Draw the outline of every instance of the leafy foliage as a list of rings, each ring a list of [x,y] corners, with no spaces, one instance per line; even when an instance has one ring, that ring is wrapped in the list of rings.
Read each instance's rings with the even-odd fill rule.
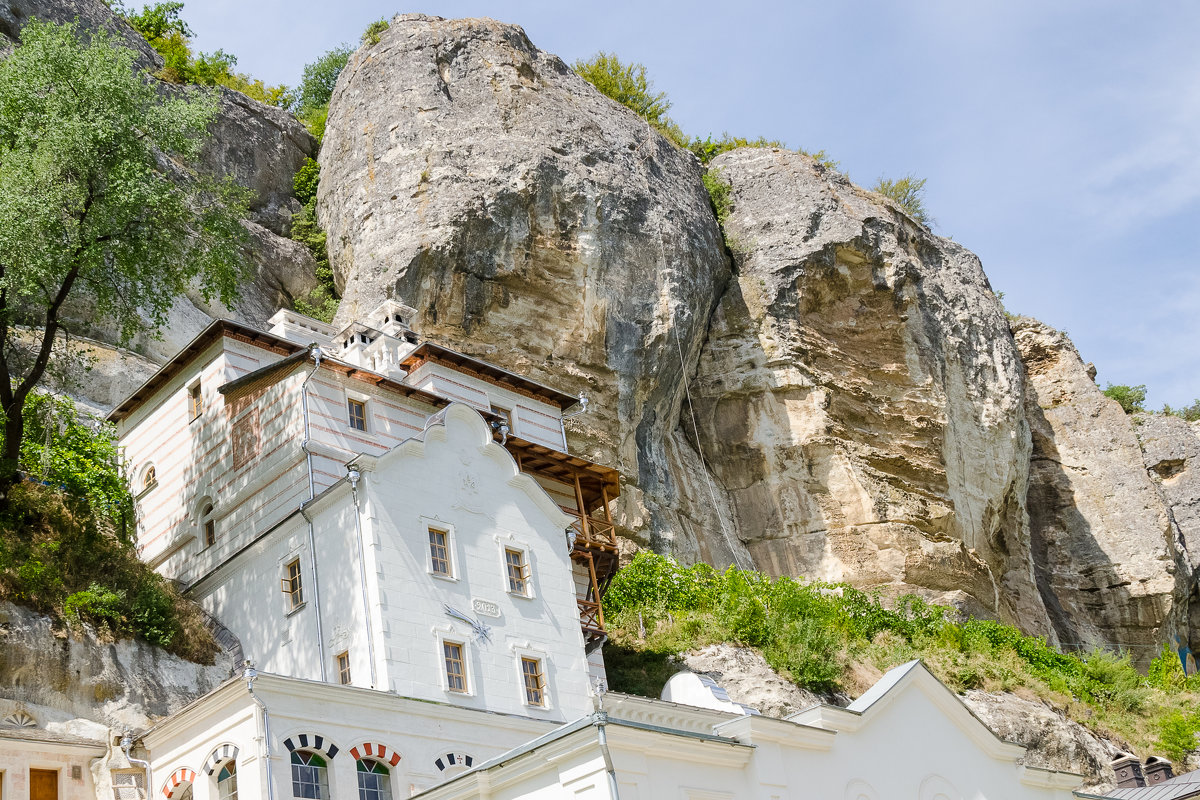
[[[1200,420],[1200,399],[1196,399],[1191,404],[1175,409],[1168,405],[1164,405],[1162,412],[1164,414],[1177,416],[1189,422]]]
[[[112,526],[121,537],[128,535],[127,526],[132,519],[132,497],[122,472],[115,428],[99,418],[81,414],[69,398],[36,392],[28,398],[25,406],[26,436],[22,444],[20,460],[22,470],[30,477],[85,501],[90,511]]]
[[[296,198],[304,205],[315,199],[319,184],[320,168],[318,163],[311,158],[307,158],[293,177],[293,187]]]
[[[654,92],[651,80],[647,77],[645,66],[639,63],[624,64],[616,55],[600,51],[588,60],[577,60],[573,66],[574,71],[597,88],[600,92],[631,110],[660,131],[669,129],[673,124],[667,114],[671,104],[665,92]],[[681,140],[675,139],[678,143],[683,144]]]
[[[214,94],[193,89],[162,97],[134,67],[135,55],[101,29],[82,42],[75,24],[57,25],[33,19],[22,31],[22,45],[0,63],[0,291],[0,403],[5,423],[0,482],[12,479],[23,439],[25,401],[44,375],[64,325],[58,316],[68,297],[85,297],[95,318],[113,322],[122,340],[163,326],[175,298],[193,289],[206,299],[232,303],[245,266],[242,248],[248,237],[242,223],[248,194],[230,181],[216,181],[197,172],[194,166],[218,105]]]
[[[731,192],[732,188],[731,184],[722,177],[719,170],[708,170],[702,176],[702,181],[709,195],[718,224],[724,229],[727,220],[732,210]]]
[[[156,76],[171,83],[222,86],[239,91],[258,101],[284,108],[291,107],[292,98],[286,86],[268,86],[261,80],[234,71],[237,61],[236,57],[219,49],[212,53],[193,53],[191,43],[194,32],[181,17],[184,2],[159,2],[152,5],[143,5],[141,12],[131,12],[118,3],[115,8],[132,27],[139,32],[164,60],[164,66]]]
[[[199,610],[139,558],[133,545],[121,537],[102,515],[94,512],[89,500],[65,491],[26,482],[10,488],[8,506],[0,513],[0,598],[53,615],[69,624],[88,623],[114,638],[135,636],[191,660],[210,664],[218,648]]]
[[[1146,397],[1146,385],[1137,386],[1117,385],[1109,383],[1103,391],[1104,396],[1117,401],[1126,414],[1131,414],[1145,411],[1144,404]]]
[[[390,28],[390,21],[384,17],[369,24],[361,36],[361,43],[369,47],[378,44],[381,39],[382,34]]]
[[[892,180],[881,176],[871,190],[892,200],[902,207],[909,215],[926,227],[931,227],[935,222],[926,210],[924,203],[924,196],[926,180],[910,174],[897,180]]]
[[[330,100],[338,78],[353,51],[347,45],[341,45],[328,51],[315,61],[305,66],[302,79],[296,93],[296,115],[319,141],[323,138]]]
[[[703,563],[687,568],[668,558],[642,551],[616,576],[603,602],[612,640],[605,650],[620,653],[607,667],[611,688],[655,695],[677,667],[679,653],[716,642],[759,648],[769,664],[786,678],[818,692],[865,690],[857,676],[920,658],[952,689],[1031,690],[1084,724],[1144,748],[1188,745],[1188,725],[1200,726],[1200,713],[1194,711],[1200,676],[1184,677],[1177,655],[1165,647],[1144,677],[1133,667],[1129,655],[1098,650],[1087,653],[1065,653],[1007,624],[989,620],[957,620],[955,611],[907,594],[888,605],[880,596],[843,585],[775,578],[731,568],[722,573]],[[1181,712],[1183,723],[1171,715]]]

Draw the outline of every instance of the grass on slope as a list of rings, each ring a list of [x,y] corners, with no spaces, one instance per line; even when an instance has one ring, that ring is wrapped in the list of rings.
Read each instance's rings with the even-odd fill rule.
[[[611,640],[604,650],[611,689],[657,697],[666,679],[678,668],[673,662],[674,655],[709,644],[726,642],[758,648],[774,669],[800,686],[819,692],[844,691],[856,697],[888,669],[920,657],[943,682],[958,692],[974,688],[1040,698],[1102,736],[1123,741],[1142,755],[1162,754],[1179,763],[1196,747],[1196,734],[1200,729],[1200,676],[1185,677],[1176,655],[1164,649],[1143,676],[1131,664],[1128,655],[1099,650],[1084,654],[1064,653],[1003,623],[977,619],[957,620],[953,609],[932,605],[913,595],[900,597],[890,609],[876,596],[846,586],[769,577],[732,568],[722,573],[703,563],[686,569],[666,557],[642,551],[616,577],[604,600]]]

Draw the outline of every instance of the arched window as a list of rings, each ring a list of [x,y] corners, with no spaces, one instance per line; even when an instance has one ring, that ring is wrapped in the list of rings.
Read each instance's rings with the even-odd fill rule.
[[[143,491],[148,491],[157,485],[156,469],[153,465],[149,465],[144,469],[140,488]]]
[[[237,780],[236,761],[230,760],[221,765],[220,769],[217,775],[217,790],[218,800],[237,800],[238,795]]]
[[[329,800],[327,761],[322,755],[310,751],[294,750],[291,755],[291,773],[294,798],[305,798],[313,800]]]
[[[361,759],[357,761],[358,795],[359,800],[392,800],[390,784],[390,773],[388,767],[380,761],[369,759]]]
[[[200,518],[203,540],[203,547],[207,548],[215,544],[216,540],[216,523],[214,513],[215,510],[212,502],[206,499],[201,502],[200,507]]]

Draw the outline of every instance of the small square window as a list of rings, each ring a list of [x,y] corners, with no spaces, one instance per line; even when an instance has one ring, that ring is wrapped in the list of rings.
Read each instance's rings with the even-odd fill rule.
[[[428,528],[431,563],[431,570],[435,575],[450,576],[450,564],[448,546],[448,537],[447,532],[433,528]]]
[[[303,592],[300,560],[296,558],[286,565],[286,577],[281,580],[282,591],[287,598],[289,612],[298,608],[303,604]]]
[[[362,431],[366,431],[366,419],[365,402],[352,399],[348,399],[348,414],[349,424],[352,429]]]
[[[465,671],[463,657],[463,647],[460,643],[444,642],[443,645],[445,666],[447,682],[447,688],[451,691],[463,693],[467,692]]]
[[[337,655],[337,664],[338,668],[339,682],[344,685],[348,685],[351,683],[350,660],[348,650]]]
[[[528,569],[524,552],[511,548],[505,548],[505,558],[509,592],[523,596],[528,596]]]
[[[190,418],[194,420],[200,417],[203,411],[203,400],[201,383],[197,380],[189,389],[189,398]]]
[[[513,429],[512,413],[511,409],[493,404],[491,407],[491,411],[501,417],[503,422],[508,428],[511,433]]]
[[[521,657],[521,668],[524,687],[526,704],[536,706],[545,706],[545,684],[541,661],[535,658]]]

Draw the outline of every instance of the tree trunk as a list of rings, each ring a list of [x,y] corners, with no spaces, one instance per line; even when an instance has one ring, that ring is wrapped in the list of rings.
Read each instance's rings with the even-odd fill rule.
[[[19,481],[19,460],[24,431],[24,407],[25,395],[13,401],[5,413],[4,425],[3,446],[0,452],[0,509],[7,509],[9,489]]]

